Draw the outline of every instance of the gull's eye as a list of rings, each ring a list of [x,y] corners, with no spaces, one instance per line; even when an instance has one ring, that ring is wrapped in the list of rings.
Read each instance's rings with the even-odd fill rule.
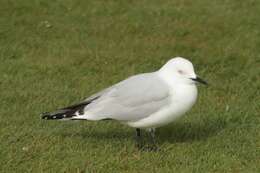
[[[178,70],[178,73],[181,74],[185,74],[183,70]]]

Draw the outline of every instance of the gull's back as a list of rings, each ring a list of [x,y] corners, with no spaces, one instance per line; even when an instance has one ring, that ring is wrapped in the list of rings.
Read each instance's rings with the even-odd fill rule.
[[[83,115],[80,115],[74,118],[76,119],[99,120],[104,119],[113,119],[121,121],[134,121],[139,120],[145,118],[154,113],[169,103],[169,88],[167,84],[155,73],[145,73],[130,77],[115,85],[105,90],[101,94],[98,99],[95,100],[89,104],[85,107]]]

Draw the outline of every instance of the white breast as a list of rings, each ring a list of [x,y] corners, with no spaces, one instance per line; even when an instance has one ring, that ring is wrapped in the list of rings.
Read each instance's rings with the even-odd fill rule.
[[[150,116],[140,120],[133,122],[127,122],[128,125],[132,127],[139,128],[153,128],[162,126],[172,122],[173,121],[182,115],[186,112],[193,106],[196,101],[197,95],[197,89],[196,85],[182,85],[175,87],[172,91],[170,95],[171,99],[171,104],[167,105],[155,113],[150,115]]]

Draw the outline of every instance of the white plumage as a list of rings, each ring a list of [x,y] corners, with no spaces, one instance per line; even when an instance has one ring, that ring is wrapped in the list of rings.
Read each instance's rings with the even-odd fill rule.
[[[196,101],[197,95],[196,81],[205,84],[207,83],[204,81],[195,74],[192,63],[186,59],[179,57],[170,60],[160,69],[156,72],[139,74],[128,78],[98,93],[93,95],[82,102],[81,103],[60,109],[52,113],[45,113],[43,116],[44,119],[56,119],[79,120],[83,120],[96,121],[108,119],[116,120],[135,128],[142,129],[153,129],[168,124],[185,113],[193,106]]]

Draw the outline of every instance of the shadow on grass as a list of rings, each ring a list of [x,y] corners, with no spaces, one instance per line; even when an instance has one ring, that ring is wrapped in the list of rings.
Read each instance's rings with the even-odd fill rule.
[[[135,135],[135,130],[131,128],[127,129],[117,124],[116,127],[112,125],[112,129],[111,126],[104,125],[103,123],[105,122],[87,122],[87,121],[84,123],[90,123],[86,125],[87,127],[75,133],[75,132],[66,131],[58,134],[62,136],[63,137],[76,137],[88,140],[88,139],[101,140],[122,140],[129,139]],[[111,121],[109,122],[112,123],[117,123],[119,122]],[[93,126],[92,127],[93,124],[97,124]]]
[[[157,143],[161,145],[166,142],[173,143],[178,143],[205,140],[210,137],[215,135],[226,127],[226,123],[220,120],[215,120],[200,122],[179,122],[171,124],[165,127],[159,128],[156,130]],[[123,130],[118,127],[117,128],[109,129],[110,130],[93,128],[90,130],[84,130],[77,133],[63,132],[61,135],[64,137],[80,137],[85,139],[90,138],[97,140],[114,140],[131,139],[129,138],[135,139],[135,129],[126,130],[125,127]],[[143,130],[141,135],[147,138],[148,133]]]
[[[214,136],[225,128],[225,123],[224,123],[220,121],[212,122],[211,120],[211,123],[205,123],[207,122],[201,123],[196,123],[198,122],[191,123],[187,123],[181,122],[172,124],[168,126],[158,129],[157,136],[159,144],[163,144],[164,142],[175,143],[189,142],[196,141],[205,140],[210,137]]]
[[[90,139],[88,138],[99,140],[118,140],[127,139],[135,135],[134,130],[133,132],[129,131],[123,131],[119,129],[117,130],[119,131],[114,130],[110,130],[105,132],[106,131],[98,131],[100,130],[90,132],[85,130],[83,131],[72,135],[71,133],[62,133],[61,135],[64,137],[74,137],[72,136],[79,137],[85,139]]]

